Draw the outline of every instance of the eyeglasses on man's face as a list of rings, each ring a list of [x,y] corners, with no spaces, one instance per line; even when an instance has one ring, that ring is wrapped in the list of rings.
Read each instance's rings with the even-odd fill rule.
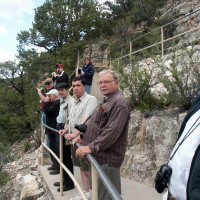
[[[110,81],[100,81],[99,80],[98,85],[107,85],[112,82],[116,80],[112,80]]]
[[[45,83],[45,85],[50,85],[52,83],[48,82],[50,83]]]

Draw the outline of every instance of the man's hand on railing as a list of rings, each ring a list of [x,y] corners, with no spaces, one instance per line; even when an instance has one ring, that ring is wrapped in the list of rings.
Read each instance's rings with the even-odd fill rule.
[[[77,138],[76,136],[76,138],[72,140],[72,144],[73,146],[77,143],[81,143],[81,139],[79,135]]]
[[[91,148],[90,150],[89,146],[80,146],[76,151],[76,155],[77,157],[81,157],[81,158],[85,156],[87,154],[91,153]]]
[[[68,134],[64,134],[64,138],[67,140],[72,140],[74,137],[74,135],[69,133]]]
[[[64,128],[66,129],[59,130],[59,135],[63,135],[68,133],[68,128]]]
[[[79,137],[80,131],[76,130],[77,131],[73,131],[75,132],[71,134],[64,134],[65,139],[67,140],[71,140],[77,137],[78,135]]]

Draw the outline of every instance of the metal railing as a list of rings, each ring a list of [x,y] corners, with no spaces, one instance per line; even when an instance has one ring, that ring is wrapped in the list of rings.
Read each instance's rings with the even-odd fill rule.
[[[158,28],[154,29],[154,30],[143,35],[134,39],[134,40],[129,41],[129,43],[124,44],[118,47],[111,50],[112,51],[119,49],[129,44],[129,53],[126,54],[113,59],[110,58],[110,64],[111,64],[117,61],[118,65],[120,60],[128,57],[131,61],[132,55],[134,55],[135,54],[151,48],[160,45],[161,47],[161,55],[163,59],[164,53],[164,45],[165,43],[170,41],[187,34],[198,30],[199,28],[200,30],[200,26],[194,28],[166,39],[164,39],[164,28],[171,24],[175,24],[174,23],[183,19],[196,13],[200,11],[200,8],[199,8],[192,12],[191,12],[188,14],[164,25]],[[140,49],[135,51],[132,50],[133,42],[145,37],[146,36],[156,31],[159,31],[160,29],[160,41],[153,44]]]
[[[108,192],[112,198],[114,200],[123,200],[121,196],[110,180],[103,171],[98,163],[95,159],[91,154],[87,154],[86,157],[90,162],[91,164],[92,185],[92,200],[98,200],[98,176],[102,181]],[[63,136],[59,136],[59,142],[60,156],[60,160],[50,148],[45,145],[44,140],[44,127],[45,127],[53,131],[57,134],[59,134],[59,131],[48,126],[42,123],[41,124],[41,142],[42,146],[41,151],[42,156],[41,159],[41,165],[44,165],[44,157],[43,153],[45,147],[59,163],[60,165],[60,183],[64,182],[63,181],[63,175],[62,170],[66,170],[65,171],[70,177],[71,178],[83,199],[83,200],[87,200],[87,199],[82,189],[77,181],[74,176],[63,163],[63,150],[62,146],[63,142]],[[63,197],[63,184],[60,184],[60,193]],[[77,147],[81,146],[82,145],[76,143]]]

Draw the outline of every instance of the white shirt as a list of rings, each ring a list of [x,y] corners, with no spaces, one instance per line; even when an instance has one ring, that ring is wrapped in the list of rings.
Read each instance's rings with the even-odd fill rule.
[[[192,115],[186,124],[186,125],[182,134],[176,144],[171,154],[172,155],[176,150],[180,142],[181,142],[187,133],[188,136],[188,130],[190,134],[191,130],[192,132],[183,142],[173,157],[169,162],[169,166],[170,165],[172,169],[172,173],[169,184],[169,190],[172,195],[178,200],[186,200],[187,198],[186,190],[190,169],[194,154],[195,154],[196,150],[200,143],[200,127],[199,122],[200,124],[200,119],[198,119],[200,115],[200,110],[199,110],[194,114]],[[193,128],[190,130],[191,126]]]
[[[97,101],[96,97],[93,96],[88,94],[85,92],[83,96],[82,96],[78,99],[75,100],[73,105],[70,111],[69,118],[69,132],[72,133],[77,129],[74,128],[75,124],[80,124],[81,122],[81,120],[86,119],[91,115],[97,106]]]
[[[60,109],[59,112],[59,116],[58,114],[56,121],[57,119],[57,123],[61,123],[68,124],[68,119],[70,111],[74,102],[74,98],[72,96],[68,95],[69,96],[65,99],[61,99]]]

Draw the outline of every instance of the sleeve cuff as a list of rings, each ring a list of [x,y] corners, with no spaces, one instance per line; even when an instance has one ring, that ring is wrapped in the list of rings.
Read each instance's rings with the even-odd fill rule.
[[[97,153],[98,151],[97,145],[96,147],[93,143],[91,143],[88,145],[91,150],[91,153]]]

